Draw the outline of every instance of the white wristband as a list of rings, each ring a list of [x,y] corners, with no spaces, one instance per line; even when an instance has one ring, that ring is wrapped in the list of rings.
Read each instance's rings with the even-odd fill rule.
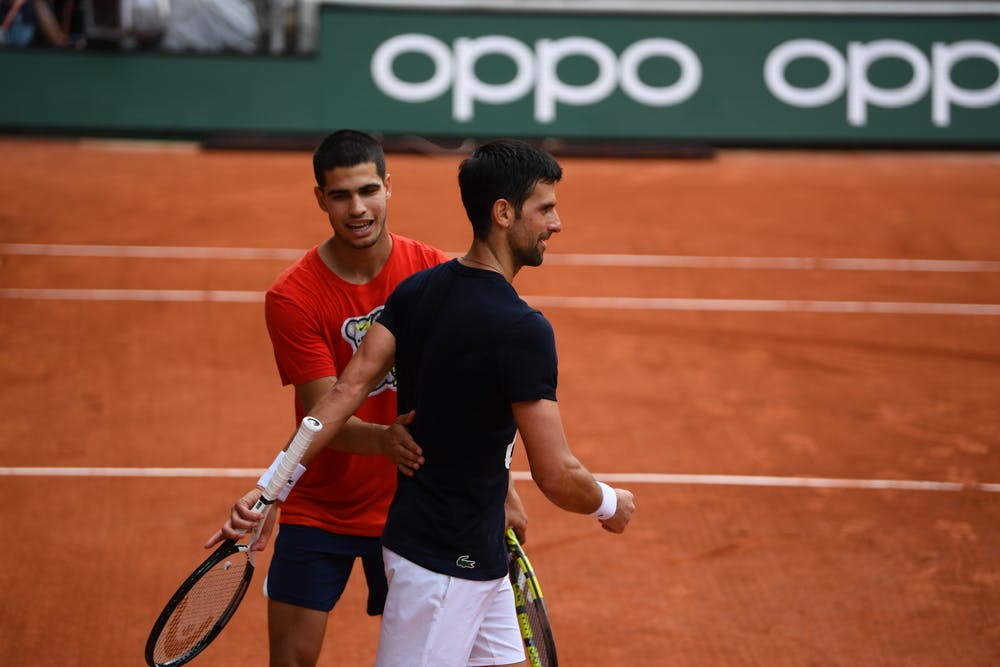
[[[601,489],[603,496],[601,504],[598,509],[590,514],[602,521],[606,520],[612,517],[616,514],[618,501],[616,493],[613,488],[605,483],[598,481],[597,484]]]
[[[290,478],[280,490],[274,501],[284,502],[290,493],[294,485],[307,469],[302,465],[298,463]],[[284,458],[285,452],[281,450],[271,465],[263,474],[258,481],[257,485],[266,489],[282,460]]]

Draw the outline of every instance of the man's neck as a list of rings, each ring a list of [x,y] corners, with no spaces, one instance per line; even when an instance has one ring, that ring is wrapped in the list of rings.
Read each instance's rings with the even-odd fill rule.
[[[514,278],[520,267],[515,265],[509,253],[500,252],[485,241],[474,240],[468,251],[459,260],[464,264],[471,267],[496,271],[505,277],[507,281],[512,283]]]
[[[382,270],[391,254],[393,243],[390,235],[387,230],[376,244],[367,248],[354,248],[339,242],[333,236],[319,246],[318,252],[321,260],[332,272],[345,281],[352,284],[361,285],[372,281]]]

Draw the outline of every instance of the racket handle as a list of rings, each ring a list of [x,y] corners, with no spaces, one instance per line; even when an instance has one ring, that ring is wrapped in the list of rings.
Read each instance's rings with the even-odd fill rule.
[[[266,506],[271,504],[291,478],[298,464],[316,436],[324,426],[320,421],[312,417],[307,416],[302,421],[298,430],[283,456],[262,495],[254,507],[254,511],[260,511]]]

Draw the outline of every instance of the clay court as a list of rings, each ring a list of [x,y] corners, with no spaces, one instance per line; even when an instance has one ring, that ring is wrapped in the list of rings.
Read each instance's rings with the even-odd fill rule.
[[[564,233],[552,238],[544,267],[524,270],[514,283],[555,325],[560,357],[560,401],[572,449],[598,476],[635,491],[638,509],[625,536],[609,536],[590,519],[558,511],[537,492],[520,457],[513,464],[531,519],[526,547],[546,593],[563,666],[827,666],[986,667],[1000,663],[1000,159],[996,153],[723,151],[706,160],[566,158],[559,194]],[[292,432],[292,391],[279,385],[263,321],[262,294],[276,274],[329,231],[312,197],[308,152],[205,151],[189,146],[0,139],[0,476],[7,499],[0,514],[5,545],[0,554],[0,665],[141,666],[146,635],[168,596],[204,555],[201,545]],[[389,155],[393,187],[390,228],[456,253],[466,250],[469,233],[455,186],[458,155]],[[221,637],[192,665],[266,665],[265,604],[260,570],[249,595]],[[365,618],[358,575],[332,618],[321,666],[372,664],[378,621]]]

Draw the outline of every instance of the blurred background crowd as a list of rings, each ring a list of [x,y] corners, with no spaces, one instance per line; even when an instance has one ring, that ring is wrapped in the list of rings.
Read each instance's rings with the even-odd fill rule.
[[[38,47],[80,49],[155,49],[179,52],[218,52],[253,53],[261,51],[282,52],[294,46],[294,23],[299,0],[0,0],[0,48]]]

